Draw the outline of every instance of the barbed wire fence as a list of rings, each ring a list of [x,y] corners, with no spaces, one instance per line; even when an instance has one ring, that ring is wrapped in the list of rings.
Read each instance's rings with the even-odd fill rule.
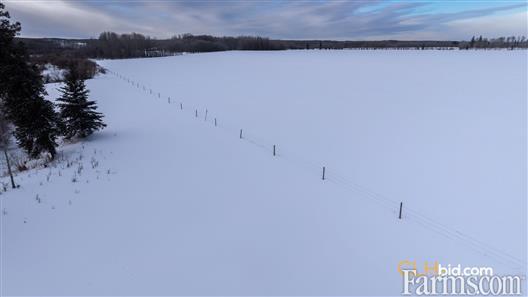
[[[107,72],[128,83],[133,87],[146,94],[158,99],[166,100],[167,104],[173,105],[180,111],[189,116],[207,123],[231,136],[236,136],[241,140],[265,152],[273,157],[282,159],[312,173],[314,177],[334,185],[346,191],[356,194],[356,197],[376,203],[390,213],[397,219],[403,202],[385,196],[354,182],[334,168],[328,168],[324,165],[301,157],[293,151],[280,146],[276,143],[251,133],[241,127],[237,127],[221,120],[212,114],[210,109],[203,107],[198,108],[188,102],[176,97],[166,96],[139,82],[110,69],[106,68]],[[402,221],[412,222],[447,239],[455,241],[478,253],[524,273],[528,265],[527,261],[521,259],[481,241],[466,233],[442,223],[410,207],[406,204],[403,210],[404,215]]]

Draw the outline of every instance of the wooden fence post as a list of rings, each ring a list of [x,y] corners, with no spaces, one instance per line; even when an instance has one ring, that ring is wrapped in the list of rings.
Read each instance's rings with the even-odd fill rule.
[[[322,180],[325,180],[325,173],[326,169],[325,166],[323,166],[322,171]]]
[[[403,202],[400,202],[399,217],[400,220],[402,217],[402,210]]]
[[[241,129],[240,128],[240,133],[239,138],[242,139],[243,134],[243,130]]]
[[[273,145],[273,156],[276,156],[276,145]]]

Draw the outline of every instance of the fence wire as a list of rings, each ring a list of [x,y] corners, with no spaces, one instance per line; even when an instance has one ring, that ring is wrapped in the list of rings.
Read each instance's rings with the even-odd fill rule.
[[[256,147],[272,156],[274,143],[271,141],[223,121],[215,116],[210,110],[204,107],[196,107],[176,96],[165,95],[144,84],[111,70],[107,68],[107,72],[119,78],[139,90],[156,99],[163,100],[185,114],[207,123],[233,137],[240,137],[240,131],[243,130],[241,140]],[[403,221],[412,222],[447,239],[458,242],[484,256],[492,258],[499,262],[512,268],[525,271],[528,263],[523,260],[479,240],[474,237],[431,218],[431,217],[405,205]],[[354,182],[343,174],[332,168],[326,171],[325,180],[335,186],[355,194],[359,197],[375,203],[396,216],[399,210],[401,201],[392,199]],[[301,157],[293,151],[278,145],[278,150],[274,157],[282,159],[310,172],[321,179],[322,169],[324,165]]]

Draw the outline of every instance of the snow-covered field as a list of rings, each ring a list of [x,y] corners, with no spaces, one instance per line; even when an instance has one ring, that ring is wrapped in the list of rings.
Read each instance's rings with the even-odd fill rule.
[[[59,161],[47,168],[25,172],[15,177],[22,188],[1,193],[1,294],[16,295],[399,295],[402,283],[396,267],[401,260],[415,260],[421,270],[424,261],[490,267],[498,274],[526,274],[527,228],[526,154],[527,150],[527,56],[525,51],[291,51],[283,52],[226,52],[162,58],[104,61],[98,62],[112,72],[87,82],[109,126],[86,142],[64,145]],[[57,85],[47,85],[51,98],[57,98]],[[399,203],[403,201],[403,219],[398,219]],[[326,166],[326,180],[321,180],[322,167]]]

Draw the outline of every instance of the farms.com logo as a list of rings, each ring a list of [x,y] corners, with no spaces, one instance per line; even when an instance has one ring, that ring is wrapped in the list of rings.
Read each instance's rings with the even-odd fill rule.
[[[438,261],[428,262],[424,262],[423,265],[417,265],[417,261],[403,260],[398,263],[397,270],[402,277],[403,281],[402,288],[402,295],[433,296],[437,295],[468,296],[482,295],[485,296],[518,296],[522,294],[522,289],[524,276],[514,275],[499,276],[494,274],[493,268],[489,267],[464,267],[460,265],[442,265]]]

